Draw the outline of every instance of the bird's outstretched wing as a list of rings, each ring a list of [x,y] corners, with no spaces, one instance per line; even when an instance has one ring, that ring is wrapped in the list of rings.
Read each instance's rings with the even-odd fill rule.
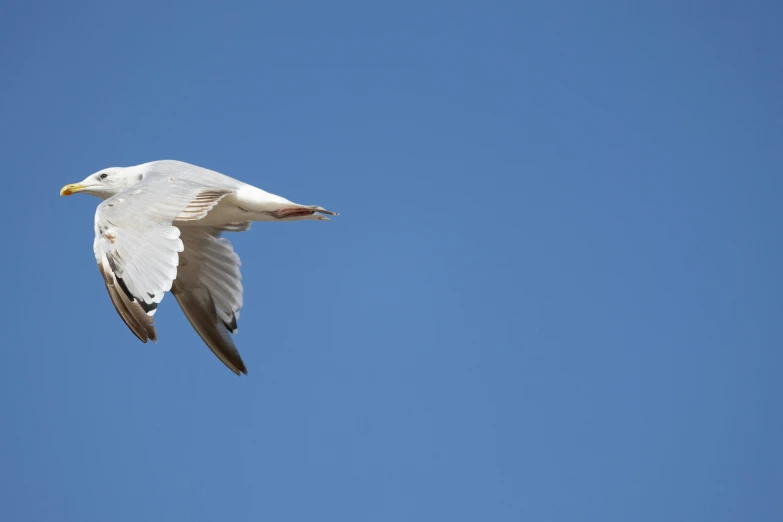
[[[183,178],[152,176],[100,204],[96,212],[94,250],[97,263],[115,308],[133,333],[143,342],[156,339],[153,316],[158,305],[176,277],[179,257],[183,247],[179,229],[171,224],[175,221],[199,220],[232,190],[208,188]]]
[[[194,329],[213,352],[228,368],[238,375],[248,373],[230,334],[237,332],[237,322],[243,302],[243,292],[240,269],[241,263],[231,244],[227,239],[220,237],[220,229],[205,227],[182,227],[181,239],[184,244],[184,250],[180,255],[179,272],[172,288],[172,292]]]

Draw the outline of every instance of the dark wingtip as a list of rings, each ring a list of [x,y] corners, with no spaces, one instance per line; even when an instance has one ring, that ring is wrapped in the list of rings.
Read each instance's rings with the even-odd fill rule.
[[[234,367],[233,368],[227,364],[226,365],[230,370],[238,376],[241,376],[242,374],[247,375],[247,369],[244,363],[240,357],[238,360],[232,360],[231,362]]]

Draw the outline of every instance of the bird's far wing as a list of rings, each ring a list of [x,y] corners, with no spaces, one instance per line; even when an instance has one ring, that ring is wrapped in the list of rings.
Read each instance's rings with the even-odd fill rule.
[[[179,230],[172,222],[179,219],[184,220],[201,219],[220,199],[232,191],[212,189],[186,180],[161,177],[150,177],[100,204],[95,215],[94,253],[114,306],[131,331],[143,342],[157,339],[152,315],[177,276],[178,257],[183,248]]]
[[[230,334],[237,332],[237,322],[243,302],[243,292],[240,269],[241,262],[229,241],[220,237],[220,229],[204,227],[183,227],[181,237],[184,244],[184,250],[181,254],[179,272],[172,288],[172,292],[193,327],[202,339],[219,359],[236,374],[248,373]]]

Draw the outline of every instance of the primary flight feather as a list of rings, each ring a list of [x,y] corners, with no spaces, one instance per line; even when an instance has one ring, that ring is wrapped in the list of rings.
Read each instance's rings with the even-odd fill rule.
[[[142,342],[157,341],[153,315],[166,292],[171,291],[194,329],[218,358],[237,375],[248,372],[232,339],[243,301],[239,258],[229,241],[220,235],[225,231],[246,231],[254,221],[329,220],[322,214],[337,215],[321,207],[301,205],[214,171],[179,161],[162,160],[125,168],[113,167],[96,172],[81,182],[64,186],[59,193],[65,196],[77,193],[86,193],[102,199],[95,214],[94,253],[109,294],[118,313],[130,329]]]

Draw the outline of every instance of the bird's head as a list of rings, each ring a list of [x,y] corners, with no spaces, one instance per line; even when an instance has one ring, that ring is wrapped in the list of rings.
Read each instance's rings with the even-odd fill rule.
[[[111,167],[99,171],[89,176],[79,183],[69,184],[63,187],[60,191],[60,196],[67,196],[78,193],[86,193],[104,199],[110,198],[138,182],[140,179],[139,175],[129,168],[115,167]]]

